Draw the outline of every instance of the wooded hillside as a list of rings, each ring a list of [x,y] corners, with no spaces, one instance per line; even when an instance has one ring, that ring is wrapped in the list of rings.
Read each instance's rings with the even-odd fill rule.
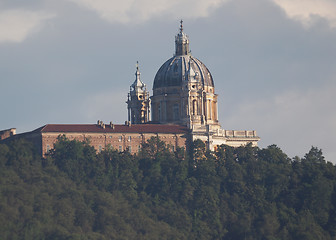
[[[31,144],[22,140],[0,145],[0,239],[23,239],[27,240],[50,239],[126,239],[221,239],[230,240],[249,239],[253,240],[274,239],[336,239],[336,169],[333,164],[324,160],[321,150],[313,147],[302,159],[298,158],[291,159],[275,145],[262,149],[249,146],[237,148],[222,146],[215,152],[206,151],[204,143],[197,140],[189,153],[182,149],[172,152],[158,138],[152,138],[142,149],[138,155],[131,155],[126,151],[121,153],[113,150],[108,150],[98,153],[86,143],[68,140],[64,137],[60,137],[54,149],[46,159],[41,159]]]

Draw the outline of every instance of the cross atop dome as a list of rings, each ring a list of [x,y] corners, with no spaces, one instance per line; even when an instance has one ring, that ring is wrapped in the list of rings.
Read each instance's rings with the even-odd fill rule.
[[[183,31],[183,20],[181,18],[180,25],[180,33],[184,32]]]

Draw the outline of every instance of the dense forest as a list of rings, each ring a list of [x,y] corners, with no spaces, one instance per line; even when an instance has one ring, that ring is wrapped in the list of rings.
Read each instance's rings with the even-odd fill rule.
[[[107,150],[97,153],[87,142],[71,141],[61,135],[54,148],[46,158],[42,159],[30,143],[22,140],[0,145],[0,239],[21,239],[30,240],[49,239],[54,240],[97,239],[223,239],[228,240],[301,239],[336,239],[336,168],[331,162],[326,162],[320,149],[314,147],[302,158],[297,157],[290,159],[278,146],[272,145],[264,149],[250,146],[234,148],[223,145],[214,152],[207,151],[203,142],[195,141],[189,152],[179,148],[173,153],[159,138],[151,138],[137,155],[111,150]]]

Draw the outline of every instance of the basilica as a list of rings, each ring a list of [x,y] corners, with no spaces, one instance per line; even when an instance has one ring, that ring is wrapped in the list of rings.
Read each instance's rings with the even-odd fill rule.
[[[161,124],[173,124],[187,127],[190,131],[190,136],[191,140],[202,139],[207,145],[208,149],[213,150],[219,145],[224,144],[236,147],[250,143],[255,147],[260,140],[255,131],[244,131],[225,130],[221,128],[218,119],[218,106],[217,95],[215,91],[214,81],[208,68],[198,59],[192,55],[189,46],[189,37],[183,32],[183,22],[182,20],[179,31],[175,38],[175,54],[162,65],[156,74],[153,84],[153,96],[150,97],[145,84],[140,80],[140,72],[137,64],[136,74],[136,78],[130,89],[127,102],[128,108],[128,121],[132,124],[142,124],[146,123]]]
[[[218,97],[215,91],[214,81],[208,68],[198,59],[192,55],[189,46],[189,38],[183,30],[183,21],[175,38],[175,54],[163,64],[156,73],[153,83],[153,96],[150,95],[145,83],[141,82],[139,65],[137,64],[135,75],[135,81],[131,84],[127,99],[128,119],[124,124],[104,123],[98,120],[96,124],[47,124],[31,132],[16,134],[16,129],[0,131],[0,139],[7,140],[18,138],[24,138],[32,142],[36,145],[43,156],[51,150],[59,135],[66,135],[67,138],[82,141],[87,140],[98,151],[108,148],[124,151],[126,150],[134,154],[140,151],[142,144],[152,137],[158,137],[168,145],[173,151],[178,147],[188,148],[192,141],[199,139],[206,143],[208,150],[215,150],[220,145],[224,144],[235,147],[250,144],[256,146],[260,139],[255,130],[225,130],[221,128],[218,119]]]

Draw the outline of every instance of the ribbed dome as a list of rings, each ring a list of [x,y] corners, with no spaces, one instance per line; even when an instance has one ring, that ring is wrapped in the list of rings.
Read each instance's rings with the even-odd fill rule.
[[[164,87],[181,86],[184,81],[191,82],[198,82],[205,86],[209,86],[214,87],[213,79],[210,72],[206,66],[199,60],[197,58],[193,57],[189,54],[190,55],[181,55],[175,56],[166,61],[160,68],[157,73],[154,80],[153,89]]]
[[[151,96],[151,105],[152,121],[159,123],[169,123],[185,125],[189,127],[210,125],[219,126],[218,122],[217,107],[217,95],[215,91],[213,79],[209,70],[201,61],[191,55],[189,48],[189,37],[183,31],[183,22],[181,19],[180,31],[175,37],[175,52],[174,56],[165,62],[158,71],[154,79],[153,88],[153,96]]]
[[[199,60],[191,55],[189,48],[189,37],[183,31],[182,19],[181,22],[180,31],[175,37],[175,56],[166,61],[160,68],[157,73],[154,80],[153,89],[164,87],[178,86],[182,86],[182,83],[186,81],[189,82],[197,82],[204,86],[214,87],[213,79],[210,72],[206,66]]]

